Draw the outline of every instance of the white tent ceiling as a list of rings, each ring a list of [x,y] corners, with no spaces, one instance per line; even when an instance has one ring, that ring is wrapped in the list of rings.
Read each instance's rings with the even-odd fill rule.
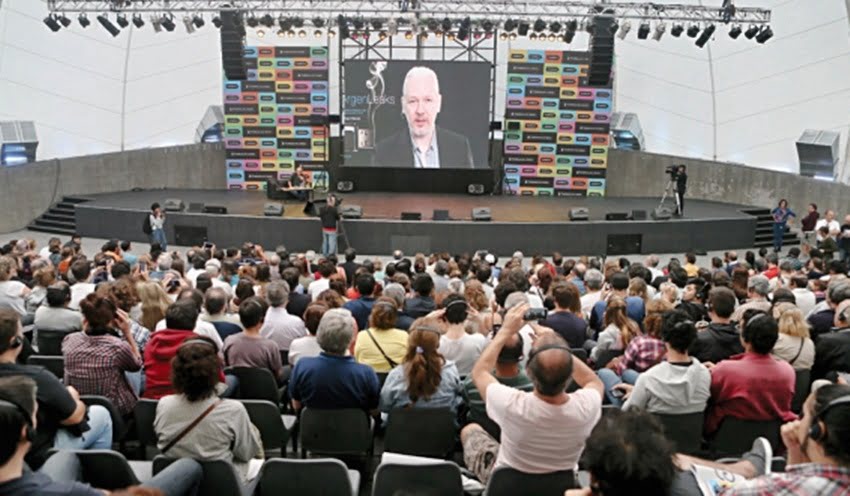
[[[775,37],[762,46],[746,38],[730,39],[721,25],[705,49],[695,47],[691,38],[666,35],[659,41],[635,39],[636,25],[624,41],[617,39],[615,89],[617,110],[639,114],[649,151],[743,163],[759,167],[797,172],[795,141],[805,128],[841,131],[843,151],[850,129],[850,43],[846,0],[738,0],[742,5],[772,8]],[[41,22],[48,10],[41,0],[2,0],[0,7],[0,120],[19,119],[36,120],[41,142],[39,152],[41,159],[192,142],[197,125],[208,105],[221,102],[221,77],[218,32],[210,23],[192,34],[186,33],[180,21],[175,32],[155,33],[149,23],[139,30],[131,26],[114,39],[95,22],[85,30],[74,21],[71,27],[54,34]],[[304,39],[281,39],[268,35],[261,39],[250,28],[248,44],[304,44]],[[497,120],[503,109],[504,66],[497,71]],[[562,48],[555,44],[519,40],[508,43],[513,48]],[[338,112],[336,69],[332,69],[332,112]],[[579,33],[572,47],[586,49],[587,36]],[[500,65],[509,47],[500,46]],[[331,68],[339,56],[333,47]],[[412,49],[404,58],[414,57]]]

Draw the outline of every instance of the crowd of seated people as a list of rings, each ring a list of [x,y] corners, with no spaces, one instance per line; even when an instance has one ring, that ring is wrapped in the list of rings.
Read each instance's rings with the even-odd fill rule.
[[[230,366],[268,370],[280,389],[281,409],[360,409],[374,418],[379,430],[395,410],[441,408],[452,412],[466,468],[485,485],[495,470],[506,467],[530,474],[576,471],[580,463],[591,473],[593,494],[627,494],[636,487],[665,487],[646,494],[680,494],[688,464],[712,464],[673,453],[652,415],[704,414],[704,426],[691,434],[709,445],[728,419],[784,424],[781,437],[791,462],[808,464],[789,469],[786,475],[768,474],[763,441],[739,463],[725,466],[750,481],[725,491],[729,494],[758,494],[763,487],[803,487],[805,474],[827,480],[811,486],[850,490],[849,429],[835,423],[850,416],[850,400],[821,411],[833,398],[846,395],[846,374],[850,373],[850,280],[841,261],[824,262],[819,251],[747,254],[742,261],[732,252],[702,268],[692,252],[663,264],[653,255],[644,260],[513,256],[501,262],[492,253],[395,255],[385,266],[347,250],[344,263],[310,253],[289,254],[281,245],[272,254],[248,242],[240,248],[193,247],[183,252],[164,252],[153,244],[149,253],[133,254],[129,243],[107,241],[98,253],[84,253],[79,237],[64,246],[54,240],[42,254],[30,240],[1,247],[0,272],[0,399],[21,406],[8,416],[0,401],[0,419],[21,435],[4,440],[3,463],[11,463],[8,492],[77,482],[30,475],[15,468],[24,461],[34,470],[60,463],[68,450],[113,448],[113,422],[108,409],[82,401],[87,394],[106,397],[125,421],[130,421],[139,398],[158,400],[154,425],[159,449],[176,458],[232,462],[246,488],[255,482],[264,455],[259,433],[239,400],[239,381]],[[62,380],[27,360],[40,352],[39,329],[62,333]],[[623,410],[618,422],[602,419],[603,404]],[[653,457],[628,461],[632,442]],[[526,318],[529,309],[548,308],[545,318]],[[621,472],[624,466],[652,463],[652,469]],[[799,438],[815,425],[828,434]],[[177,468],[192,475],[197,467],[187,463]],[[63,456],[49,463],[51,448]],[[604,450],[615,450],[621,458],[604,456]],[[187,435],[185,425],[201,418]],[[796,394],[803,408],[792,407]]]

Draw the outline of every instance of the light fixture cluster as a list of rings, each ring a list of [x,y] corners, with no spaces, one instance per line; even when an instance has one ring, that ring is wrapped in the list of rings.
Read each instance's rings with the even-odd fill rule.
[[[703,48],[713,36],[717,28],[713,22],[702,25],[696,21],[687,25],[680,22],[674,22],[669,31],[670,35],[678,39],[684,34],[690,38],[695,39],[696,46]],[[742,33],[748,39],[755,38],[758,43],[763,44],[774,36],[770,26],[766,24],[761,26],[753,24],[744,30],[741,24],[735,23],[730,26],[728,34],[733,39],[738,39]],[[650,21],[644,20],[638,25],[637,38],[641,40],[646,40],[651,36],[653,40],[660,41],[667,31],[667,24],[663,21],[657,21],[653,28]],[[615,28],[618,37],[622,40],[626,38],[631,29],[631,22],[627,20]]]

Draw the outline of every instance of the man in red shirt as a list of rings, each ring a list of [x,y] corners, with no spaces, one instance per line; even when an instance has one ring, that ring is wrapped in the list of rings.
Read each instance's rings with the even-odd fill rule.
[[[790,410],[795,388],[795,372],[788,363],[773,358],[770,353],[778,337],[778,324],[771,316],[759,313],[748,320],[742,333],[742,337],[745,353],[731,357],[712,367],[711,396],[705,427],[706,434],[711,435],[716,432],[724,418],[728,416],[748,420],[781,420],[785,422],[796,420],[796,415]]]

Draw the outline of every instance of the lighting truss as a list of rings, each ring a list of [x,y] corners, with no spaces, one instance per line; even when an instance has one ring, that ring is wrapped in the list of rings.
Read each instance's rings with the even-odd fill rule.
[[[569,18],[590,18],[600,14],[600,10],[618,19],[645,20],[690,23],[724,23],[728,21],[721,8],[709,6],[674,4],[640,3],[555,0],[401,0],[225,0],[45,0],[52,13],[96,13],[113,12],[136,13],[171,13],[177,16],[207,12],[236,11],[275,15],[282,14],[307,18],[321,17],[334,20],[339,15],[383,20],[427,17],[459,19],[469,17],[472,21],[500,23],[508,19],[541,20],[548,23]],[[769,24],[771,17],[771,10],[736,6],[732,22],[759,25]]]

